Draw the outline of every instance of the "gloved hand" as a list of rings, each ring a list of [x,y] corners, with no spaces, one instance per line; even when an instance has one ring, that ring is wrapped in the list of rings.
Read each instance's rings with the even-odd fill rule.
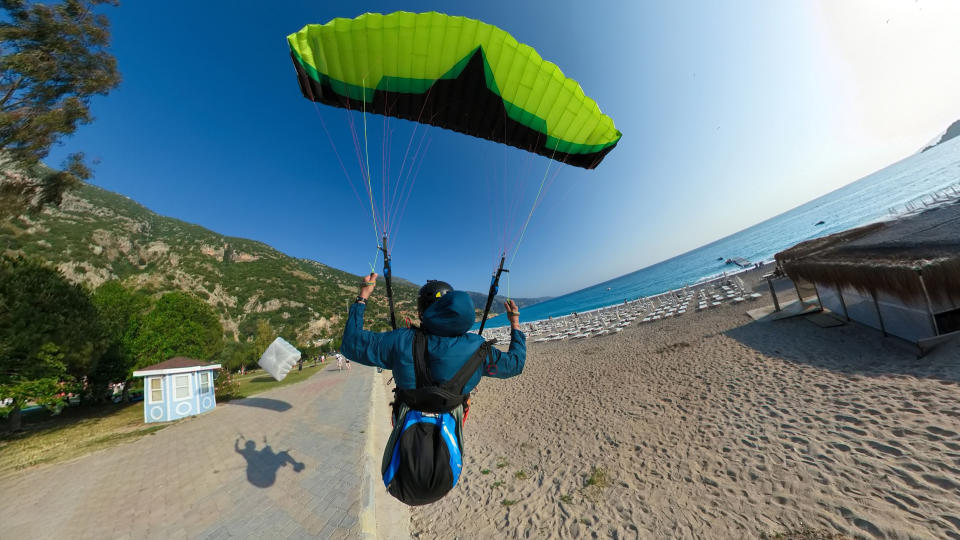
[[[506,310],[506,314],[509,321],[512,329],[519,329],[519,309],[516,303],[512,300],[508,300],[503,304]]]

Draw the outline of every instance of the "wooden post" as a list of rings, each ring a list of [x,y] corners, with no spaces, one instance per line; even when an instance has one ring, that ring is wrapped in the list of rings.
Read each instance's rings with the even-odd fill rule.
[[[767,281],[775,307],[775,311],[778,312],[780,311],[780,308],[778,300],[775,289],[772,282],[772,278],[768,277]]]
[[[848,313],[846,304],[844,299],[842,295],[842,288],[837,284],[837,290],[843,310],[844,315],[845,319],[849,322],[851,320]]]
[[[941,335],[939,330],[929,294],[922,276],[922,270],[918,268],[917,273],[925,298],[929,316],[930,316],[933,330],[935,335]]]
[[[819,294],[819,289],[816,283],[813,283],[819,306],[821,311],[823,311],[823,307],[821,298]]]
[[[804,304],[803,298],[799,288],[798,281],[794,281],[792,280],[801,308],[803,308]]]
[[[888,335],[885,329],[885,327],[880,310],[878,301],[877,296],[875,291],[871,291],[871,295],[874,301],[876,311],[882,332],[885,338]]]

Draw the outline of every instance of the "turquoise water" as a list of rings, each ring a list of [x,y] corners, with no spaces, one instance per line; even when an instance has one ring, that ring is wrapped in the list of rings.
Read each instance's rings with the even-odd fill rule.
[[[800,242],[893,217],[890,209],[902,210],[910,202],[957,184],[960,180],[960,136],[923,153],[914,155],[821,197],[739,232],[665,261],[581,290],[523,309],[522,321],[531,321],[581,312],[675,289],[723,272],[736,270],[736,266],[724,264],[727,258],[741,257],[755,263],[772,259],[775,254]],[[487,328],[507,325],[504,315],[488,320]]]

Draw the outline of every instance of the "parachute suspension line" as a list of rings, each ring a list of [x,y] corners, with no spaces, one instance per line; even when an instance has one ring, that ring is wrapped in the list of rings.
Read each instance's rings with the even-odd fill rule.
[[[366,213],[366,210],[352,179],[343,162],[341,156],[323,119],[323,116],[320,112],[316,102],[312,102],[315,110],[321,122],[323,128],[330,144],[334,151],[342,171],[347,179],[352,191],[361,207]]]
[[[368,143],[367,127],[366,108],[366,92],[362,90],[363,108],[362,114],[363,122],[364,148],[366,163],[365,169],[367,184],[367,188],[369,196],[371,208],[371,212],[376,216],[371,183]],[[378,233],[377,221],[375,217],[374,224],[375,242],[379,240]],[[365,89],[365,77],[362,80]]]
[[[535,199],[530,211],[522,228],[518,239],[514,247],[510,262],[510,266],[512,266],[521,244],[527,227],[537,206],[542,193],[544,185],[548,177],[550,170],[559,142],[559,140],[555,146],[553,154],[547,164],[547,166]]]
[[[405,191],[398,200],[400,205],[398,216],[394,229],[396,229],[402,220],[414,187],[424,160],[421,157],[427,153],[432,140],[429,136],[429,130],[424,130],[421,136],[420,142],[407,170]],[[423,145],[426,140],[426,146]]]
[[[417,166],[410,182],[406,197],[400,210],[399,216],[397,222],[397,226],[402,221],[409,200],[413,190],[413,187],[419,175],[422,164],[424,160],[419,160],[416,164]],[[425,146],[423,150],[423,154],[426,154],[432,142],[432,139],[426,139],[426,133],[423,138],[427,140],[426,148]]]
[[[369,175],[369,169],[364,167],[363,159],[361,155],[359,140],[357,135],[355,123],[351,115],[352,111],[349,106],[349,102],[347,102],[346,112],[348,123],[350,127],[352,138],[354,145],[355,154],[362,177],[364,177],[368,180],[364,186],[370,198],[371,202],[370,208],[372,224],[374,231],[376,248],[375,255],[372,263],[368,261],[371,273],[375,272],[375,266],[379,256],[380,250],[378,232],[378,222],[374,207],[372,203],[372,192],[370,188]]]
[[[403,193],[407,192],[407,182],[410,178],[410,172],[416,163],[419,151],[427,134],[426,131],[422,136],[417,151],[412,159],[407,175],[406,180],[403,179],[404,170],[407,164],[407,159],[414,140],[421,125],[421,119],[432,90],[432,85],[427,91],[424,101],[419,112],[405,150],[397,176],[396,187],[390,201],[389,207],[389,213],[394,216],[400,209],[396,206],[403,198]],[[409,189],[412,191],[412,184]],[[405,210],[405,202],[403,205]]]

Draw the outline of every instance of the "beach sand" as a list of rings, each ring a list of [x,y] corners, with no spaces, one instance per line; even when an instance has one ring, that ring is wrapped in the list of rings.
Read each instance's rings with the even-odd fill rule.
[[[802,317],[772,322],[751,322],[742,303],[644,324],[634,323],[617,335],[530,344],[524,374],[509,380],[484,379],[475,393],[465,431],[465,471],[459,485],[441,502],[412,510],[411,531],[415,538],[755,538],[807,526],[865,538],[960,538],[960,343],[948,343],[920,360],[911,346],[854,323],[825,329]]]

